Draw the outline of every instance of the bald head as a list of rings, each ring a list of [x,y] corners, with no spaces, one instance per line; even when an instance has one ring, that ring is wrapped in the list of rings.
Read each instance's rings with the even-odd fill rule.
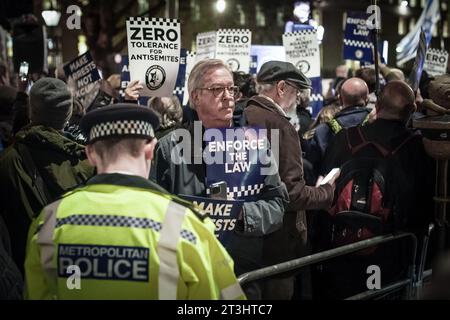
[[[413,91],[409,85],[403,81],[398,80],[394,80],[388,83],[387,83],[377,101],[377,118],[407,121],[413,111],[414,112],[416,107],[415,102],[415,96]]]
[[[344,82],[341,88],[340,93],[340,97],[343,108],[355,106],[366,106],[368,101],[369,90],[367,84],[362,79],[358,78],[350,78]]]

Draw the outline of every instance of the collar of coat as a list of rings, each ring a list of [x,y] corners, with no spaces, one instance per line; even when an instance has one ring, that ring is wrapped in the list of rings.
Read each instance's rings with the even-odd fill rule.
[[[101,184],[123,186],[128,187],[132,187],[144,189],[149,189],[165,193],[167,193],[167,191],[155,183],[149,180],[139,176],[129,174],[117,173],[108,173],[104,174],[99,174],[93,177],[86,182],[86,185],[96,185]]]
[[[40,149],[40,146],[48,150],[50,148],[60,150],[65,153],[72,155],[76,154],[80,156],[81,158],[85,158],[84,151],[84,146],[64,136],[62,132],[52,128],[40,125],[36,125],[34,126],[28,126],[19,131],[16,135],[16,143],[18,142],[26,144],[26,145]]]
[[[282,116],[289,120],[290,119],[286,114],[282,108],[272,99],[271,98],[264,95],[258,95],[258,96],[251,97],[247,103],[247,106],[254,104],[255,104],[264,109]]]

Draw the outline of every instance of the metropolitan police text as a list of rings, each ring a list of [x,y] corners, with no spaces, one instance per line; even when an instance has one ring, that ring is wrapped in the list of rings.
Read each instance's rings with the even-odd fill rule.
[[[148,48],[148,54],[132,54],[129,60],[148,60],[179,63],[179,56],[167,55],[167,51],[165,52],[162,50],[178,50],[179,48],[177,31],[173,29],[167,29],[147,27],[129,27],[132,33],[130,37],[130,43],[133,48]]]

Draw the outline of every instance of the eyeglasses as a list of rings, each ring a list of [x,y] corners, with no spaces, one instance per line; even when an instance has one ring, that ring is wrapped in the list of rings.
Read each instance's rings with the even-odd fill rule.
[[[301,94],[301,91],[296,87],[292,84],[287,81],[285,81],[285,83],[296,90],[296,95],[298,98]]]
[[[200,88],[196,88],[202,90],[207,90],[212,92],[215,97],[219,97],[223,96],[225,90],[232,94],[233,97],[235,98],[239,96],[239,87],[235,86],[231,86],[227,87],[214,87]]]

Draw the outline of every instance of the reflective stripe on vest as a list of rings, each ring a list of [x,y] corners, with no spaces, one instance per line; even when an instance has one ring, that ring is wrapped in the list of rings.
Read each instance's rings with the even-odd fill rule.
[[[179,268],[177,260],[177,247],[180,237],[181,228],[186,212],[186,208],[172,201],[171,201],[168,206],[160,234],[160,238],[157,250],[160,261],[159,268],[158,282],[159,300],[176,300],[179,275]]]
[[[234,300],[241,296],[244,296],[244,294],[241,287],[239,283],[234,283],[236,284],[231,285],[228,287],[221,290],[221,300]]]
[[[53,294],[56,294],[57,280],[57,271],[56,266],[52,264],[55,249],[55,245],[53,241],[53,235],[56,224],[56,216],[57,210],[62,200],[62,199],[49,204],[44,210],[44,221],[37,235],[37,243],[40,248],[41,264],[44,270],[47,274],[49,281],[49,286]]]

